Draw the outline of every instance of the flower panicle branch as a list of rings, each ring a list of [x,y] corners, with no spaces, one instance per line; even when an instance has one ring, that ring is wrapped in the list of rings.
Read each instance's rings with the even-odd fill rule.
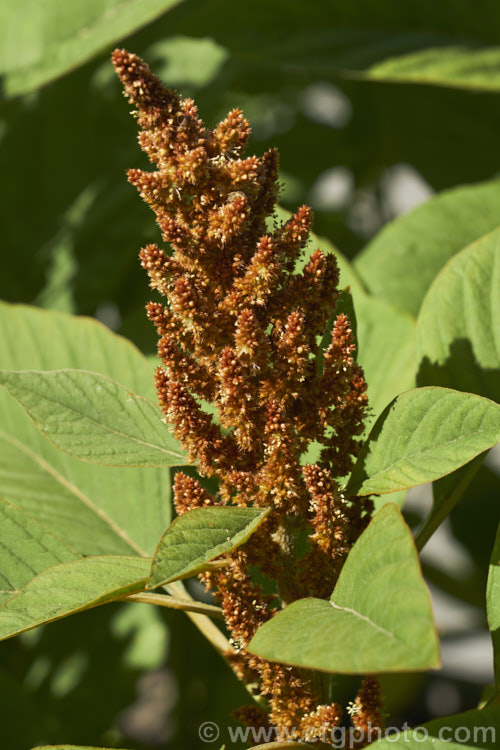
[[[369,520],[372,507],[368,499],[344,497],[337,482],[352,468],[367,409],[366,387],[361,369],[355,362],[352,332],[346,315],[334,317],[330,343],[324,352],[318,344],[334,314],[338,296],[339,272],[335,256],[317,249],[303,258],[312,225],[312,211],[302,205],[289,220],[267,229],[278,199],[278,155],[274,148],[260,157],[244,155],[251,127],[238,108],[211,130],[203,125],[193,101],[167,89],[140,58],[123,50],[113,52],[113,62],[140,128],[139,142],[155,170],[129,169],[128,178],[154,212],[167,251],[152,243],[141,249],[140,258],[153,287],[166,301],[148,303],[147,313],[159,334],[158,353],[162,363],[156,373],[156,387],[163,412],[202,476],[216,478],[219,488],[217,496],[210,495],[195,478],[176,472],[173,498],[178,514],[197,507],[224,504],[269,507],[273,510],[248,543],[231,554],[229,564],[202,577],[220,603],[237,651],[232,663],[237,674],[268,700],[269,714],[261,720],[279,728],[297,727],[297,738],[325,724],[336,726],[343,712],[336,703],[324,703],[311,675],[293,668],[265,662],[244,650],[255,631],[283,605],[302,596],[329,597],[349,550]],[[278,584],[276,593],[265,593],[251,574],[254,568]],[[304,466],[301,459],[313,442],[322,446],[317,463]],[[299,535],[308,535],[308,552],[300,557],[295,549]],[[240,710],[240,718],[255,722],[256,708]],[[206,402],[215,407],[217,420],[206,410]]]

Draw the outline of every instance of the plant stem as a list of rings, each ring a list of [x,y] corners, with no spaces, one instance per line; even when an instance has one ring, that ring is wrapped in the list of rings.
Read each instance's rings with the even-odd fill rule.
[[[233,650],[227,639],[215,624],[205,615],[191,610],[192,611],[185,611],[191,620],[217,651],[220,654],[227,660],[226,657],[233,653]]]
[[[228,640],[215,624],[201,610],[186,610],[186,613],[194,624],[213,646],[220,655],[230,654],[233,650]],[[201,604],[193,599],[185,587],[182,581],[176,581],[176,582],[166,585],[165,588],[169,594],[177,598],[197,604]],[[211,605],[202,605],[205,606],[213,606]]]
[[[231,662],[231,657],[236,653],[226,637],[212,621],[205,614],[190,610],[186,610],[186,613],[193,623],[222,657],[231,670],[234,671],[234,666]],[[174,595],[183,599],[191,600],[192,598],[181,580],[167,585],[164,587],[169,593]],[[256,692],[258,686],[253,683],[249,683],[243,682],[244,687],[255,702],[264,709],[267,710],[267,703],[266,699]]]
[[[173,609],[182,610],[189,612],[194,612],[218,619],[223,619],[222,610],[218,607],[199,602],[186,600],[181,598],[176,598],[170,595],[166,595],[143,592],[132,594],[122,598],[126,601],[132,601],[144,603],[148,603]]]
[[[426,543],[449,514],[461,497],[480,468],[486,454],[481,454],[468,464],[453,473],[433,483],[433,504],[431,510],[416,532],[414,541],[419,553]]]

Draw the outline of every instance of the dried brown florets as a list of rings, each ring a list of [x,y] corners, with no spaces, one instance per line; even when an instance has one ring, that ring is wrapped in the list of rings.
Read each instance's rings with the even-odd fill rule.
[[[299,726],[300,738],[305,741],[312,742],[323,740],[327,742],[332,736],[332,730],[339,725],[342,717],[343,711],[340,705],[336,703],[326,705],[319,705],[310,713],[305,715],[302,719]]]
[[[224,610],[226,623],[239,650],[231,659],[239,676],[259,683],[259,692],[269,700],[271,725],[318,733],[321,722],[335,727],[341,715],[337,704],[325,705],[308,675],[293,668],[268,663],[246,653],[245,647],[257,628],[287,602],[304,595],[329,596],[350,547],[363,528],[371,508],[364,500],[343,497],[335,480],[350,470],[368,405],[362,372],[354,360],[354,346],[348,318],[340,314],[334,321],[330,346],[322,353],[317,342],[333,317],[338,295],[338,268],[335,257],[315,249],[296,271],[309,238],[313,213],[302,205],[290,219],[268,231],[265,221],[274,213],[278,192],[278,155],[274,149],[259,157],[243,157],[251,128],[239,110],[233,110],[213,131],[203,126],[194,103],[165,88],[142,60],[123,50],[114,51],[113,62],[141,128],[139,143],[156,168],[151,173],[132,168],[127,177],[154,211],[164,241],[171,244],[168,252],[151,243],[140,252],[141,262],[149,276],[151,286],[166,298],[166,304],[150,303],[146,309],[160,336],[158,351],[162,364],[155,375],[158,397],[165,416],[202,475],[217,478],[220,492],[214,498],[194,479],[178,471],[175,476],[174,500],[178,513],[213,504],[257,505],[272,508],[269,516],[247,545],[228,556],[226,565],[203,576]],[[318,464],[303,467],[301,458],[313,440],[324,446]],[[252,577],[253,566],[275,581],[275,593],[265,593]],[[298,562],[295,547],[297,535],[309,531],[310,551]],[[205,410],[204,401],[216,407],[217,420]]]
[[[385,719],[382,710],[382,696],[379,682],[375,677],[370,675],[365,678],[362,682],[356,698],[352,705],[350,712],[353,725],[359,733],[359,737],[356,747],[361,748],[365,747],[373,741],[381,736],[381,731],[385,726]]]
[[[199,508],[218,505],[217,500],[208,493],[198,480],[181,472],[176,472],[174,478],[174,501],[178,516],[188,511]]]
[[[233,717],[242,724],[248,727],[252,727],[257,733],[262,729],[268,730],[270,727],[268,713],[264,710],[254,705],[252,706],[243,706],[233,711]]]

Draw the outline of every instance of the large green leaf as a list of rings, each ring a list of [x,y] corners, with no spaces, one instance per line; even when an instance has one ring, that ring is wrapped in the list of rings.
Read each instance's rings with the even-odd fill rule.
[[[154,401],[156,397],[153,371],[145,356],[128,340],[114,333],[107,327],[95,319],[84,316],[74,316],[60,312],[43,310],[23,304],[11,304],[0,301],[0,319],[2,334],[0,341],[0,369],[29,369],[50,370],[71,367],[99,372],[117,381],[139,395]]]
[[[443,388],[426,387],[406,392],[397,397],[384,411],[375,424],[359,456],[348,484],[348,491],[354,494],[383,494],[409,488],[445,476],[495,445],[500,439],[500,405],[476,395]]]
[[[0,498],[0,527],[3,531],[0,546],[0,604],[7,600],[30,581],[37,574],[50,567],[79,557],[78,553],[34,520],[20,509]]]
[[[245,542],[265,518],[269,511],[265,509],[228,507],[207,507],[192,510],[175,519],[162,537],[154,556],[148,588],[153,588],[172,581],[192,576],[202,571],[210,561],[231,551]]]
[[[32,750],[112,750],[107,748],[99,748],[87,746],[64,745],[60,745],[54,746],[53,744],[49,746],[37,746],[36,748],[32,748]]]
[[[451,257],[465,246],[499,225],[500,181],[495,181],[474,186],[462,187],[442,193],[411,212],[396,219],[381,230],[356,259],[355,267],[370,291],[416,316],[426,293],[436,275]]]
[[[370,411],[370,417],[365,421],[368,428],[373,423],[390,401],[400,393],[415,386],[415,323],[408,314],[396,308],[384,300],[370,295],[358,294],[355,303],[359,351],[358,356],[358,363],[362,366],[368,387],[367,392]]]
[[[258,629],[248,648],[251,652],[266,659],[322,671],[342,673],[356,673],[424,670],[439,667],[439,652],[429,595],[421,574],[418,558],[411,534],[396,506],[387,503],[377,514],[351,550],[330,601],[311,598],[296,601]]]
[[[45,437],[57,447],[72,456],[93,463],[111,466],[164,466],[179,465],[185,462],[183,451],[164,423],[160,409],[148,400],[136,395],[115,381],[97,373],[81,370],[66,369],[50,371],[0,371],[0,383],[23,407]]]
[[[143,589],[150,569],[150,560],[146,558],[118,556],[105,556],[103,557],[90,557],[63,563],[43,571],[35,577],[18,593],[4,603],[0,608],[0,641],[32,628],[122,597]]]
[[[161,535],[170,522],[170,485],[168,471],[159,469],[111,468],[91,465],[65,455],[43,438],[21,408],[4,390],[0,388],[0,495],[19,506],[46,527],[84,554],[152,554]],[[0,367],[8,369],[56,369],[66,367],[87,368],[118,380],[130,390],[154,400],[154,376],[150,365],[135,347],[96,321],[27,307],[0,303]]]
[[[496,691],[500,693],[500,526],[499,526],[490,562],[487,590],[487,610],[489,626],[493,643]]]
[[[478,240],[451,259],[434,281],[424,300],[417,323],[417,356],[420,363],[419,382],[424,385],[443,385],[465,391],[474,392],[500,402],[500,228]]]
[[[153,20],[181,0],[76,0],[70,4],[61,3],[56,0],[46,0],[42,4],[36,0],[26,0],[22,3],[13,3],[3,0],[0,5],[0,49],[4,94],[11,96],[27,92],[76,67],[121,38]]]
[[[389,750],[394,747],[405,748],[409,750],[476,750],[480,748],[484,750],[497,750],[500,730],[500,711],[496,708],[486,708],[479,710],[473,710],[450,716],[441,717],[419,727],[398,732],[393,731],[384,739],[377,740],[369,746],[375,750]]]

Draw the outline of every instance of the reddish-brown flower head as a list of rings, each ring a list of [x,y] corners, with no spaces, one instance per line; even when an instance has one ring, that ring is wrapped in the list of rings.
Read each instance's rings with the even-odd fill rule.
[[[139,143],[155,168],[150,172],[131,168],[127,177],[154,211],[165,249],[150,243],[139,253],[153,288],[166,298],[164,304],[149,303],[148,315],[158,329],[160,366],[155,379],[161,408],[201,474],[218,479],[219,493],[213,498],[193,478],[177,473],[173,496],[179,513],[211,503],[266,506],[273,509],[265,524],[242,549],[232,554],[225,567],[204,576],[223,606],[227,625],[241,648],[234,667],[243,678],[246,672],[259,676],[261,693],[269,699],[271,722],[279,726],[294,725],[314,733],[321,722],[338,723],[341,711],[336,704],[324,705],[306,676],[291,668],[268,664],[245,653],[244,647],[258,626],[288,601],[303,595],[329,596],[352,543],[365,525],[368,507],[342,495],[336,480],[349,472],[357,449],[367,405],[364,376],[354,360],[351,330],[346,315],[333,316],[337,300],[338,268],[334,255],[307,249],[313,214],[302,205],[288,221],[268,228],[278,197],[278,155],[274,149],[260,157],[243,155],[251,129],[240,111],[234,110],[212,130],[204,127],[193,101],[168,90],[137,56],[117,49],[112,60],[140,125]],[[251,576],[253,566],[275,579],[275,592],[265,594]],[[295,546],[298,534],[309,534],[309,552],[298,561]],[[305,467],[303,457],[314,442],[321,447],[319,462]],[[322,352],[319,343],[333,317],[330,345]]]

